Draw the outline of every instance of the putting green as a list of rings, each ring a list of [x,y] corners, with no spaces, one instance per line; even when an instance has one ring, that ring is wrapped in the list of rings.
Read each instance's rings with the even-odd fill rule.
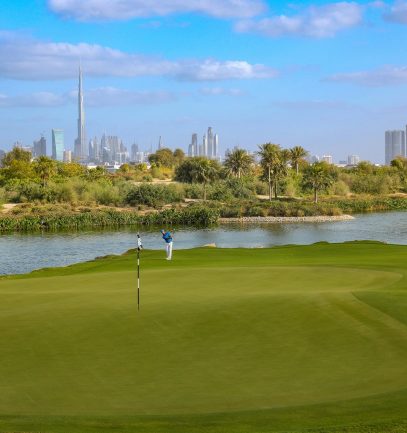
[[[0,431],[118,431],[163,431],[213,431],[257,431],[300,431],[304,428],[325,428],[335,426],[394,424],[402,432],[407,411],[407,247],[365,243],[351,243],[339,245],[318,244],[311,246],[274,248],[265,250],[225,250],[205,249],[177,252],[173,262],[162,261],[162,252],[143,252],[141,312],[137,312],[135,258],[134,253],[61,269],[45,270],[30,275],[0,279]],[[392,411],[378,410],[376,406],[384,408],[393,399]],[[175,423],[182,423],[182,428],[171,430]],[[364,413],[371,404],[375,409]],[[335,416],[327,416],[335,408]]]

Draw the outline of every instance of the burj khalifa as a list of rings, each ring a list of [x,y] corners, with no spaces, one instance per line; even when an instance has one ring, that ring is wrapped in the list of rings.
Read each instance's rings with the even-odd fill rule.
[[[79,71],[78,99],[78,115],[77,126],[78,130],[74,148],[74,156],[77,161],[82,163],[86,162],[88,158],[86,141],[85,122],[84,103],[83,92],[82,73],[82,69],[80,66]]]

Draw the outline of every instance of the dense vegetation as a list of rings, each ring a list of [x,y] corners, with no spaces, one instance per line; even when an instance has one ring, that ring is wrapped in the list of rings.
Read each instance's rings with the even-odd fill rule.
[[[205,206],[208,217],[198,219],[197,224],[216,220],[216,216],[285,216],[338,215],[344,212],[357,212],[373,210],[407,209],[407,201],[402,195],[407,192],[407,159],[400,157],[393,161],[390,167],[376,166],[364,161],[354,167],[341,168],[321,162],[308,164],[305,159],[307,152],[299,146],[289,149],[283,149],[275,144],[267,143],[260,146],[256,155],[251,155],[241,149],[236,149],[228,154],[223,165],[215,161],[199,157],[187,159],[181,150],[162,149],[150,156],[151,167],[144,164],[134,165],[125,164],[114,174],[109,173],[102,167],[88,169],[76,163],[62,163],[43,157],[32,160],[30,154],[16,147],[3,158],[0,170],[0,203],[13,203],[19,205],[0,217],[0,230],[38,227],[37,221],[50,221],[42,227],[70,227],[88,224],[101,225],[134,224],[148,220],[160,222],[158,215],[164,215],[170,206],[175,214],[195,211],[189,209],[196,202],[201,202],[201,209]],[[190,217],[177,217],[180,223],[190,223]],[[50,205],[54,205],[52,219],[47,213]]]

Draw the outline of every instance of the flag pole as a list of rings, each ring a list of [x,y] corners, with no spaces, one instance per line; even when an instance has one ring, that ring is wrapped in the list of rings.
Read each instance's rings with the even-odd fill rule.
[[[141,240],[139,233],[137,233],[137,240],[138,244],[137,251],[137,300],[138,312],[140,309],[140,253],[143,248]]]

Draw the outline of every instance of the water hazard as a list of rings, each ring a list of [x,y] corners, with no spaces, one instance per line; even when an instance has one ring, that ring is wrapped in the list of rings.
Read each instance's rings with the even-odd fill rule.
[[[224,225],[208,229],[193,229],[189,228],[174,230],[174,249],[182,249],[196,247],[214,243],[219,247],[226,248],[242,247],[258,248],[289,244],[311,244],[316,242],[325,241],[334,243],[355,240],[375,240],[388,243],[407,244],[407,212],[389,212],[358,215],[354,220],[336,222],[247,225]],[[96,257],[111,254],[120,254],[136,246],[136,228],[123,228],[117,230],[87,231],[56,233],[5,234],[0,236],[0,274],[26,273],[38,268],[62,266],[92,259]],[[159,249],[164,247],[159,231],[155,230],[141,232],[145,249]]]

